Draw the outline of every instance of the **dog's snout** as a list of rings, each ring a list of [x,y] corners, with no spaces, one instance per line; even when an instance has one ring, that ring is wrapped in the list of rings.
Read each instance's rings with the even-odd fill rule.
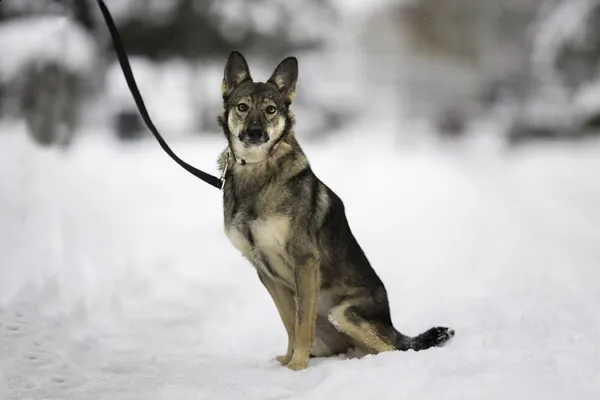
[[[264,132],[262,127],[258,125],[254,126],[249,126],[247,132],[250,139],[258,139],[262,136]]]
[[[240,140],[248,144],[255,145],[259,145],[268,141],[268,136],[263,127],[259,122],[253,121],[248,125],[247,129],[242,132],[239,136]]]

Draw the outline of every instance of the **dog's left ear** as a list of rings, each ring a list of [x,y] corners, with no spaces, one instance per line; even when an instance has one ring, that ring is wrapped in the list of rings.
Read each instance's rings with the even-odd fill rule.
[[[287,101],[291,104],[295,94],[296,83],[298,78],[298,60],[294,57],[288,57],[279,64],[268,81],[276,85]]]

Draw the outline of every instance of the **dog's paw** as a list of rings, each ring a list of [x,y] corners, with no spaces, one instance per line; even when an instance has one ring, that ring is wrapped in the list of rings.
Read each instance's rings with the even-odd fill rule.
[[[285,366],[291,361],[292,355],[290,354],[291,355],[285,354],[287,355],[282,355],[275,357],[275,361],[276,359],[281,365]]]
[[[285,365],[285,367],[291,370],[296,371],[302,370],[307,368],[308,366],[308,360],[296,360],[292,359],[290,362]]]

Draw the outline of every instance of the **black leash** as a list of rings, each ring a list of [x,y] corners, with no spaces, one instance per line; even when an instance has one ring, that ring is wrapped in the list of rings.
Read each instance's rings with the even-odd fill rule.
[[[138,108],[140,114],[147,127],[151,131],[162,148],[172,159],[187,171],[198,178],[216,188],[221,189],[223,185],[223,180],[200,170],[190,165],[181,159],[171,150],[154,125],[148,113],[138,88],[128,60],[127,54],[117,28],[107,7],[103,0],[97,0],[99,6],[111,35],[113,43],[119,62],[127,83]]]

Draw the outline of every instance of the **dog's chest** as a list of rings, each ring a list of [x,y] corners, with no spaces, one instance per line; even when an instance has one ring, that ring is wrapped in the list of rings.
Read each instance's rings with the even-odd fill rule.
[[[236,223],[226,224],[226,233],[231,243],[261,272],[272,279],[284,283],[289,286],[294,283],[294,274],[290,264],[286,249],[290,238],[290,220],[286,215],[274,215],[261,217],[251,220],[240,218]]]

